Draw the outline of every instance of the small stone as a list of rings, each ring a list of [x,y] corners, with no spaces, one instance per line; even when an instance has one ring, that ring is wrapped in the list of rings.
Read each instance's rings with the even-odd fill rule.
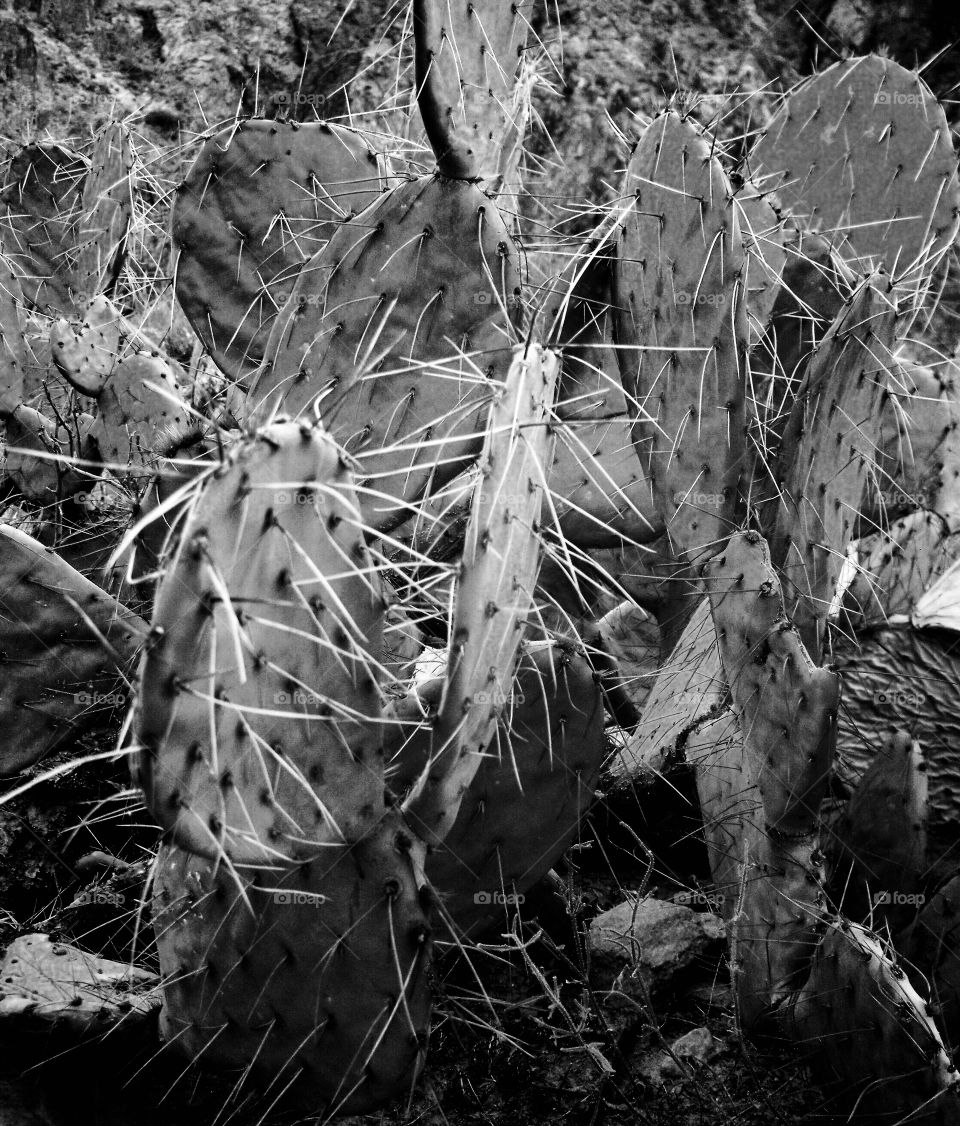
[[[679,1059],[695,1066],[704,1064],[718,1053],[718,1045],[711,1031],[705,1027],[695,1027],[674,1041],[671,1047],[672,1054]],[[667,1053],[667,1058],[662,1065],[661,1072],[664,1076],[678,1076],[683,1073],[675,1060]]]
[[[709,913],[694,911],[688,907],[652,898],[631,898],[596,917],[590,924],[588,939],[591,961],[591,980],[595,988],[621,992],[642,1001],[648,990],[661,988],[714,948],[719,948],[725,933],[723,920]]]

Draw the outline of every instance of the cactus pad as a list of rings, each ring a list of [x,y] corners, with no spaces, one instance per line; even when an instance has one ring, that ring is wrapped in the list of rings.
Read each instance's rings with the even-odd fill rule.
[[[820,804],[827,788],[834,752],[840,686],[837,674],[814,666],[784,611],[783,599],[765,541],[751,532],[731,536],[722,555],[703,567],[724,669],[745,740],[751,772],[760,790],[767,827],[779,833],[792,835],[811,834],[817,823]]]
[[[460,935],[475,939],[505,918],[509,905],[522,903],[524,894],[544,876],[576,837],[581,818],[592,803],[606,747],[603,735],[604,714],[600,690],[587,658],[564,645],[533,644],[522,655],[514,684],[505,702],[500,726],[463,798],[456,821],[440,847],[429,855],[425,872]],[[399,752],[403,775],[416,774],[429,747],[413,739]]]
[[[177,1050],[207,1066],[233,1071],[240,1083],[252,1078],[272,1101],[286,1091],[287,1104],[321,1120],[339,1113],[363,1113],[410,1089],[423,1060],[429,1031],[430,929],[419,899],[423,884],[422,851],[395,812],[376,818],[357,841],[327,847],[308,864],[234,869],[174,847],[162,846],[155,874],[154,921],[165,989],[160,1032]]]
[[[93,397],[99,395],[121,358],[121,345],[126,335],[124,319],[118,309],[104,296],[96,296],[84,310],[82,321],[75,327],[71,321],[61,317],[53,326],[50,333],[51,354],[56,367],[68,382],[80,393]]]
[[[743,271],[744,251],[730,185],[707,137],[691,122],[669,111],[656,118],[645,130],[627,169],[626,190],[634,200],[623,217],[614,270],[615,334],[624,389],[635,410],[634,440],[641,462],[652,483],[654,498],[677,553],[692,558],[711,548],[730,531],[737,503],[737,485],[744,466],[746,311]]]
[[[72,286],[74,249],[73,224],[88,163],[78,154],[56,144],[31,144],[19,151],[10,163],[0,196],[0,243],[20,276],[24,295],[30,304],[39,309],[70,310],[73,306]]]
[[[517,73],[527,36],[528,21],[516,5],[493,0],[415,0],[413,10],[418,98],[423,122],[442,175],[458,179],[477,179],[494,195],[509,177],[509,159],[519,145],[526,122],[524,102],[514,96]]]
[[[99,295],[112,293],[123,264],[127,233],[132,218],[134,185],[133,179],[134,153],[129,130],[122,122],[109,122],[100,132],[95,140],[89,169],[83,183],[80,201],[80,211],[73,234],[76,258],[73,276],[74,303],[81,307]]]
[[[928,779],[927,762],[918,741],[901,729],[891,734],[857,784],[830,842],[836,868],[833,884],[842,895],[843,914],[858,921],[871,917],[877,930],[882,919],[889,920],[894,932],[915,913],[927,868]]]
[[[288,298],[303,263],[314,256],[340,224],[369,205],[383,188],[384,167],[359,132],[339,125],[247,119],[207,139],[176,196],[171,232],[179,253],[176,270],[176,295],[199,337],[223,371],[239,381],[251,376],[262,358],[273,320]]]
[[[336,445],[320,429],[280,422],[235,446],[225,467],[205,481],[184,526],[176,556],[164,575],[156,597],[151,638],[144,657],[138,706],[139,778],[154,816],[182,846],[207,856],[223,851],[236,860],[313,856],[330,844],[356,838],[356,822],[382,806],[379,668],[382,600],[363,537],[352,476]]]
[[[156,975],[125,963],[97,956],[65,943],[52,941],[48,934],[19,935],[6,949],[0,969],[0,1017],[8,1019],[15,1015],[35,1021],[67,1027],[74,1034],[104,1034],[110,1027],[142,1019],[156,1009],[160,1002]]]
[[[445,696],[434,723],[431,759],[404,805],[415,829],[433,843],[442,841],[455,819],[462,799],[495,732],[499,715],[510,696],[524,623],[534,606],[534,594],[541,558],[539,519],[553,440],[550,429],[559,368],[556,355],[533,343],[517,349],[504,385],[494,396],[455,591],[455,605],[449,628],[450,641]]]
[[[819,659],[824,645],[827,616],[835,596],[847,544],[852,541],[860,499],[874,461],[880,408],[892,353],[896,307],[888,295],[876,287],[883,279],[881,274],[861,285],[818,346],[799,391],[783,435],[778,473],[780,493],[770,543],[771,555],[780,568],[788,609],[813,657]]]
[[[960,537],[949,535],[939,514],[919,509],[891,523],[888,528],[858,542],[858,572],[844,594],[843,602],[848,624],[855,629],[904,620],[914,614],[915,623],[922,626],[947,623],[927,620],[922,611],[918,617],[915,609],[928,591],[960,555]],[[942,602],[949,614],[957,602],[952,594]]]
[[[0,550],[2,619],[3,687],[0,696],[0,715],[6,735],[0,773],[9,774],[24,769],[73,737],[78,731],[107,730],[115,722],[127,700],[115,659],[128,666],[146,633],[146,624],[50,550],[17,529],[0,524]],[[109,655],[100,638],[104,638],[114,654]]]
[[[371,525],[390,528],[409,515],[408,503],[449,480],[479,452],[491,389],[504,380],[513,351],[511,317],[517,313],[519,252],[494,204],[474,185],[434,178],[405,182],[383,195],[362,215],[340,227],[323,250],[308,263],[275,324],[251,394],[261,419],[277,409],[292,415],[317,409],[329,433],[358,460],[362,476],[372,476],[371,487],[386,495],[365,501]]]
[[[815,953],[809,981],[797,998],[787,1019],[796,1041],[809,1044],[816,1053],[822,1076],[841,1083],[844,1097],[856,1103],[858,1115],[878,1115],[889,1121],[908,1120],[943,1126],[956,1122],[960,1107],[956,1069],[951,1065],[933,1021],[922,1000],[877,936],[859,925],[831,919]]]
[[[843,59],[786,94],[783,104],[753,148],[750,161],[753,176],[777,192],[784,206],[809,229],[817,230],[831,240],[860,273],[882,267],[894,278],[925,271],[950,247],[957,233],[960,198],[956,159],[945,114],[920,76],[890,60],[873,55]]]
[[[91,433],[103,462],[117,469],[149,463],[174,430],[188,421],[188,411],[182,400],[176,365],[159,354],[144,351],[129,354],[119,362],[98,397],[98,412]]]
[[[614,774],[628,781],[647,769],[659,770],[682,753],[684,736],[702,719],[717,710],[726,691],[709,600],[702,599],[669,657],[661,664],[643,708],[636,730],[627,737],[612,765]]]
[[[22,321],[23,297],[20,281],[13,268],[11,260],[0,250],[0,417],[7,417],[23,402],[25,373],[29,362]]]

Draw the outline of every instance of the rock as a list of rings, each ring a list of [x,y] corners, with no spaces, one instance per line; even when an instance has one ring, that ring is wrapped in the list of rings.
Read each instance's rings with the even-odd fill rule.
[[[144,1019],[160,1005],[161,998],[156,975],[128,964],[105,959],[66,944],[55,942],[46,933],[18,936],[7,949],[0,970],[0,1018],[29,1017],[45,1022],[64,1024],[79,1034],[98,1033],[122,1021],[126,1024]]]
[[[717,1054],[719,1048],[711,1031],[705,1027],[696,1027],[675,1040],[671,1046],[672,1053],[680,1060],[695,1066],[704,1064]],[[676,1060],[664,1052],[667,1058],[662,1066],[661,1073],[666,1076],[679,1076],[683,1073]]]
[[[632,1062],[633,1070],[650,1084],[656,1085],[683,1078],[689,1069],[701,1066],[716,1057],[723,1050],[723,1044],[717,1041],[710,1030],[705,1027],[695,1027],[675,1040],[670,1046],[670,1050],[656,1049],[645,1051]]]
[[[598,916],[590,924],[588,939],[591,967],[591,980],[594,988],[622,994],[642,1004],[649,992],[665,988],[683,971],[719,946],[725,934],[724,922],[715,915],[695,911],[685,906],[648,897],[631,898]]]

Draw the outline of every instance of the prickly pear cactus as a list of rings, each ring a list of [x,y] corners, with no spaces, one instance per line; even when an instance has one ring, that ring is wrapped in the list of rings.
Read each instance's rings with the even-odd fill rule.
[[[920,281],[956,239],[960,197],[956,158],[944,112],[921,77],[888,59],[872,55],[841,60],[789,92],[749,156],[752,176],[777,193],[785,207],[807,227],[828,237],[858,272],[866,273],[881,266],[894,279]]]
[[[558,429],[555,457],[548,479],[559,530],[564,540],[584,548],[616,546],[623,537],[641,543],[661,536],[665,522],[654,504],[650,483],[635,453],[631,436],[633,415],[624,395],[613,342],[611,237],[615,227],[609,222],[571,261],[548,296],[543,315],[548,327],[548,343],[561,353],[561,382],[556,410],[564,425]]]
[[[818,660],[825,644],[826,625],[844,558],[841,548],[853,539],[856,515],[875,456],[875,445],[887,366],[891,363],[896,308],[881,275],[862,283],[817,348],[798,394],[782,437],[778,486],[780,494],[772,521],[771,552],[781,571],[790,616],[795,622],[811,655]]]
[[[73,233],[76,259],[73,274],[74,304],[81,307],[98,295],[112,293],[123,265],[126,239],[133,212],[134,182],[134,151],[129,131],[123,122],[108,122],[95,139],[89,169],[84,179],[79,206],[80,210]]]
[[[703,567],[723,666],[744,737],[752,774],[762,797],[767,827],[776,832],[794,836],[815,831],[820,805],[826,791],[834,752],[840,685],[836,673],[814,666],[784,608],[784,602],[765,541],[750,531],[730,538],[720,556]]]
[[[955,561],[960,553],[960,538],[949,534],[942,518],[935,512],[918,509],[890,523],[889,527],[856,542],[857,572],[842,595],[847,628],[860,630],[908,620],[925,594]],[[932,621],[921,621],[923,625],[936,624]]]
[[[86,487],[87,476],[73,466],[71,459],[89,454],[88,442],[93,420],[87,415],[77,415],[72,421],[74,426],[68,426],[65,421],[52,422],[36,409],[20,404],[5,421],[3,474],[24,498],[38,505],[49,505]]]
[[[28,361],[22,323],[23,295],[19,279],[8,256],[0,248],[0,417],[6,418],[23,402],[25,373]]]
[[[677,556],[693,558],[714,548],[733,526],[744,453],[745,355],[747,340],[743,245],[731,186],[708,138],[692,122],[671,111],[657,116],[642,135],[627,168],[625,191],[633,199],[623,215],[614,270],[614,323],[623,387],[635,409],[634,441],[640,460],[650,478],[655,501]]]
[[[421,110],[430,143],[436,155],[440,173],[453,179],[478,179],[487,192],[495,196],[511,178],[509,168],[526,126],[526,109],[523,99],[515,97],[517,73],[527,38],[528,20],[517,5],[488,0],[415,0],[413,5],[418,83],[422,83]]]
[[[557,356],[532,342],[517,349],[505,383],[492,404],[455,591],[455,605],[449,627],[450,638],[444,699],[433,724],[431,754],[403,807],[418,833],[431,843],[441,843],[455,820],[465,793],[496,730],[498,718],[509,698],[526,618],[532,614],[542,551],[538,526],[553,442],[550,425],[558,378]]]
[[[410,515],[409,504],[452,477],[479,453],[491,387],[504,380],[512,353],[512,325],[519,288],[519,252],[495,205],[473,184],[436,177],[401,184],[385,194],[360,217],[341,226],[323,250],[305,266],[291,296],[276,321],[250,395],[260,419],[277,410],[296,414],[318,409],[330,434],[358,459],[361,475],[372,479],[364,500],[370,523],[388,530]]]
[[[862,927],[839,918],[829,920],[815,953],[809,980],[792,1005],[787,1019],[798,1042],[816,1046],[814,1054],[820,1078],[840,1084],[859,1114],[897,1121],[904,1117],[935,1126],[950,1126],[960,1112],[957,1071],[950,1061],[931,1015],[904,971],[877,935]]]
[[[99,396],[120,361],[128,332],[123,316],[107,297],[101,295],[93,298],[84,310],[82,319],[77,325],[65,318],[59,319],[50,330],[51,356],[56,367],[64,377],[78,392],[91,397]]]
[[[526,645],[496,733],[462,800],[457,818],[441,845],[428,856],[426,872],[445,914],[461,939],[478,939],[498,924],[506,925],[511,906],[521,906],[526,892],[539,881],[576,838],[582,816],[593,802],[605,750],[603,701],[594,671],[585,656],[564,644],[536,642]],[[429,718],[415,727],[400,723],[395,737],[404,737],[389,765],[391,784],[399,791],[414,781],[430,757]],[[415,703],[429,714],[443,690],[442,680],[424,684]],[[415,718],[416,708],[409,705],[404,712]]]
[[[182,531],[178,549],[159,587],[142,672],[136,724],[141,745],[137,775],[153,814],[178,844],[206,857],[226,854],[237,861],[314,857],[329,847],[363,836],[356,820],[382,801],[379,664],[383,603],[376,574],[371,569],[350,468],[329,436],[316,426],[290,422],[274,424],[235,446],[219,472],[204,479]]]
[[[919,986],[925,993],[929,993],[930,1006],[934,1011],[945,1040],[955,1054],[960,1043],[960,928],[960,876],[953,876],[938,888],[927,900],[912,924],[897,940],[905,956],[925,979]],[[914,972],[914,980],[920,976]]]
[[[183,400],[177,366],[159,353],[139,351],[129,354],[118,363],[97,399],[98,413],[90,433],[103,463],[121,472],[128,467],[137,467],[150,462],[176,429],[189,423],[189,411]]]
[[[38,309],[68,310],[72,308],[72,258],[75,246],[73,226],[76,211],[79,207],[87,163],[79,154],[60,145],[35,143],[25,147],[11,160],[0,195],[0,243],[20,276],[24,295],[30,305]]]
[[[828,841],[834,869],[832,880],[835,900],[841,904],[845,917],[861,921],[871,919],[874,929],[880,930],[882,921],[889,922],[892,933],[897,933],[916,913],[927,877],[927,826],[929,818],[928,762],[918,741],[905,731],[896,729],[882,747],[858,783]]]
[[[627,736],[612,763],[612,770],[616,776],[626,782],[641,776],[645,771],[660,770],[683,757],[685,739],[701,720],[717,711],[726,693],[726,688],[709,601],[703,598],[694,611],[674,649],[664,662],[658,662],[658,672],[643,707],[637,728]]]
[[[289,300],[301,266],[322,248],[340,224],[367,208],[387,185],[385,165],[357,130],[332,123],[301,123],[249,118],[218,131],[205,142],[175,197],[171,232],[177,250],[176,295],[196,333],[220,368],[235,380],[248,380],[262,359],[274,319]]]
[[[11,774],[28,767],[81,731],[106,730],[118,725],[128,695],[120,674],[129,672],[147,630],[144,622],[59,557],[57,553],[15,528],[0,524],[0,558],[3,619],[3,687],[0,696],[0,715],[5,735],[0,774]]]
[[[422,871],[422,850],[397,813],[382,809],[382,784],[378,795],[361,814],[362,830],[356,838],[333,842],[302,864],[235,868],[165,844],[160,850],[155,871],[154,919],[165,991],[160,1030],[165,1040],[189,1058],[237,1077],[241,1091],[258,1086],[269,1105],[283,1096],[285,1106],[319,1118],[370,1111],[411,1089],[426,1055],[431,1001],[428,975],[431,951],[430,927],[423,906],[429,902]]]

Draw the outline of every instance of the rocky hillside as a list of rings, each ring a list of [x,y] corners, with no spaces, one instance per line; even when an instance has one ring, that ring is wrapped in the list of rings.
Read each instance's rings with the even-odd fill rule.
[[[151,138],[168,144],[236,111],[273,108],[300,117],[368,111],[397,92],[397,44],[402,40],[406,5],[365,0],[25,0],[7,0],[0,9],[0,117],[9,144],[49,134],[83,137],[117,106],[125,113],[139,113]],[[774,0],[611,0],[603,4],[561,0],[555,4],[526,4],[530,19],[546,51],[540,68],[543,82],[536,105],[541,119],[534,140],[553,194],[579,202],[606,196],[622,158],[616,131],[631,134],[632,113],[649,111],[679,87],[701,98],[704,118],[723,112],[734,132],[762,115],[766,96],[755,91],[775,88],[839,51],[871,50],[888,43],[903,62],[926,61],[960,36],[960,10],[937,2],[852,4],[851,0],[820,0],[787,8]],[[958,50],[943,52],[926,73],[935,91],[948,101],[960,75]]]

